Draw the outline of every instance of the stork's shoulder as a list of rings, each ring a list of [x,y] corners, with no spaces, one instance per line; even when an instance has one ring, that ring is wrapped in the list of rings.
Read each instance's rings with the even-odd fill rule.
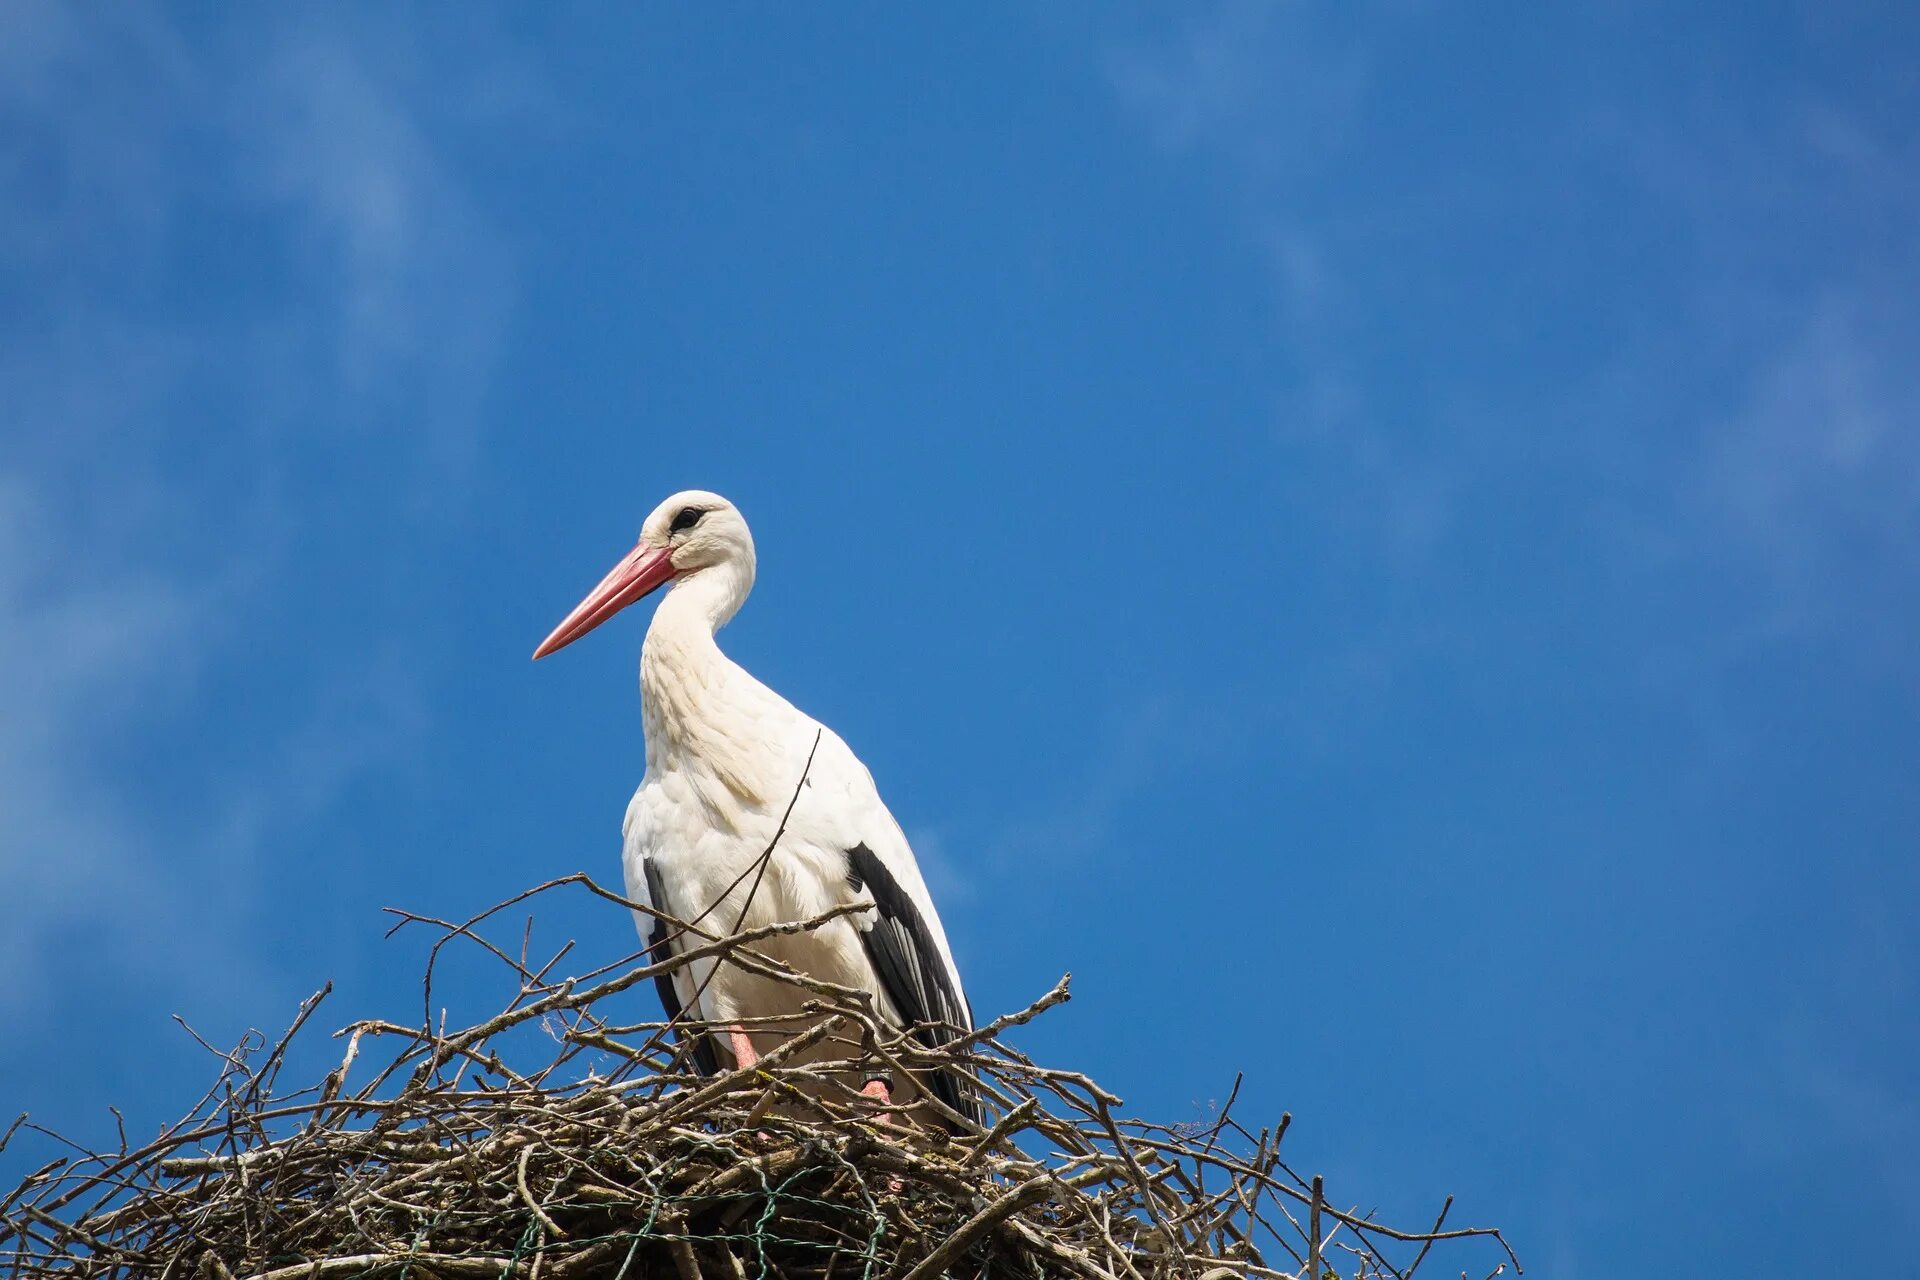
[[[631,846],[637,839],[645,840],[657,829],[671,804],[661,778],[650,770],[630,799],[623,818],[622,831],[624,839]]]
[[[815,725],[819,740],[807,772],[806,803],[808,821],[831,828],[820,833],[845,848],[857,843],[879,841],[904,845],[904,837],[882,798],[870,771],[833,729]]]
[[[622,824],[623,844],[629,861],[665,849],[692,849],[710,838],[712,826],[702,804],[696,781],[683,771],[650,769],[628,803]]]
[[[807,842],[837,851],[843,857],[860,846],[887,866],[893,876],[933,920],[938,934],[937,916],[916,859],[902,827],[884,801],[869,769],[831,729],[822,728],[813,766],[808,775],[806,803],[795,811],[796,834]]]

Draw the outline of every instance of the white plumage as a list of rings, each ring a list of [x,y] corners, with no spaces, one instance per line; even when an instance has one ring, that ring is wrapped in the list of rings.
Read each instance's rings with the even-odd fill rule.
[[[880,797],[868,770],[837,735],[800,711],[723,654],[713,636],[740,607],[754,583],[755,559],[751,535],[737,509],[716,494],[690,490],[667,499],[645,521],[638,544],[534,653],[537,659],[569,643],[656,587],[671,582],[647,632],[639,671],[648,767],[624,823],[624,866],[629,896],[718,934],[807,919],[847,903],[873,907],[804,933],[757,943],[756,948],[815,977],[872,992],[884,1016],[935,1044],[971,1026],[970,1008],[939,917],[905,836]],[[802,1027],[804,991],[728,964],[684,967],[660,993],[668,1008],[728,1030],[695,1047],[697,1063],[712,1071],[716,1049],[747,1063]],[[963,1114],[975,1114],[970,1091],[949,1074],[928,1082],[934,1094]],[[638,922],[651,947],[675,945],[650,916]],[[889,1083],[878,1079],[867,1092],[889,1097]],[[817,1056],[846,1056],[844,1047]]]

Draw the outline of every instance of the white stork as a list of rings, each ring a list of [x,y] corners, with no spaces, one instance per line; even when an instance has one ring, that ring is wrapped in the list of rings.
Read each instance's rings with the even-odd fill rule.
[[[639,665],[647,767],[624,821],[624,872],[629,897],[720,935],[806,919],[850,903],[872,906],[807,932],[756,942],[756,949],[816,978],[870,991],[882,1016],[930,1046],[972,1028],[969,1006],[941,923],[907,840],[865,767],[837,735],[803,713],[724,655],[713,637],[744,603],[755,578],[755,548],[745,520],[731,503],[709,491],[685,491],[666,499],[646,518],[637,544],[533,652],[536,660],[561,649],[662,585],[671,584],[648,629]],[[692,1045],[693,1060],[704,1073],[719,1069],[716,1048],[744,1067],[802,1026],[803,990],[729,965],[708,961],[683,968],[657,986],[671,1021],[684,1010],[717,1031]],[[977,1104],[962,1080],[944,1072],[923,1083],[950,1108],[977,1120]],[[660,922],[636,912],[643,939],[659,959],[677,946]],[[863,1082],[862,1092],[892,1105],[896,1083],[877,1073]]]

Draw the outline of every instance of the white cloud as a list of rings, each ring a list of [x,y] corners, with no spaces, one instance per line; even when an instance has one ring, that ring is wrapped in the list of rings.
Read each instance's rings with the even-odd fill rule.
[[[1713,431],[1705,466],[1712,494],[1731,530],[1754,545],[1786,577],[1799,581],[1817,573],[1838,544],[1859,541],[1920,551],[1920,437],[1912,429],[1920,403],[1909,373],[1916,335],[1909,332],[1890,339],[1862,322],[1855,298],[1821,298],[1810,306],[1804,323],[1758,370],[1746,404]]]
[[[411,688],[381,672],[359,672],[347,686],[314,690],[302,715],[204,797],[205,807],[190,821],[146,811],[124,775],[126,742],[161,742],[199,711],[193,694],[205,664],[222,649],[215,625],[247,600],[219,601],[220,587],[194,582],[180,568],[102,565],[63,553],[59,518],[16,477],[0,476],[0,667],[11,674],[0,686],[0,811],[8,815],[0,860],[8,904],[7,927],[0,930],[0,1009],[16,1013],[44,999],[52,976],[73,958],[69,948],[81,940],[93,961],[147,975],[161,972],[204,1002],[257,996],[246,946],[248,914],[255,909],[253,864],[267,839],[322,814],[354,776],[398,756],[421,729],[421,712]]]
[[[1624,172],[1634,175],[1672,223],[1681,306],[1570,396],[1592,407],[1579,438],[1602,476],[1664,464],[1665,485],[1634,503],[1596,512],[1618,555],[1713,571],[1744,592],[1727,610],[1708,664],[1762,645],[1812,638],[1845,646],[1853,660],[1898,673],[1920,693],[1900,597],[1920,567],[1920,401],[1909,372],[1920,359],[1920,259],[1908,229],[1920,220],[1920,188],[1910,163],[1837,102],[1791,102],[1771,119],[1752,121],[1707,106],[1686,117],[1612,122],[1610,142]],[[1668,438],[1656,437],[1645,421],[1669,424]]]
[[[1024,789],[1025,804],[1008,808],[993,829],[982,832],[968,852],[968,863],[998,873],[1039,865],[1060,868],[1113,853],[1124,820],[1150,786],[1189,765],[1219,733],[1206,707],[1153,698],[1116,708],[1111,725],[1091,739],[1091,751],[1056,778],[1030,780],[1039,785]]]
[[[469,464],[480,398],[504,323],[511,286],[500,238],[470,204],[412,115],[375,81],[349,51],[331,40],[286,41],[260,79],[259,116],[242,124],[239,143],[258,156],[260,186],[306,222],[327,269],[335,273],[336,367],[341,387],[364,416],[385,419],[397,400],[424,412],[428,465],[441,472]],[[444,482],[428,489],[440,495],[458,488]]]
[[[152,877],[128,855],[138,843],[136,824],[121,810],[111,787],[85,764],[89,745],[121,719],[115,708],[140,701],[149,682],[170,679],[187,647],[193,603],[178,583],[140,570],[89,574],[61,561],[45,510],[18,480],[0,476],[0,666],[10,677],[0,684],[0,808],[8,817],[0,861],[8,885],[9,927],[0,931],[0,962],[11,981],[0,989],[0,1003],[20,997],[39,975],[38,953],[50,934],[98,911],[116,928],[125,924],[130,903],[152,902]]]
[[[1827,1167],[1838,1159],[1868,1172],[1884,1203],[1860,1207],[1869,1216],[1889,1215],[1901,1227],[1920,1225],[1920,1177],[1910,1156],[1920,1136],[1920,1100],[1913,1095],[1904,1012],[1920,1003],[1920,983],[1911,931],[1895,896],[1855,900],[1836,952],[1835,970],[1823,981],[1785,1001],[1769,1062],[1772,1090],[1757,1098],[1742,1134],[1754,1154],[1785,1168]],[[1805,1116],[1805,1123],[1781,1125],[1781,1114]]]
[[[1156,33],[1107,56],[1120,104],[1177,163],[1206,165],[1220,177],[1224,203],[1273,286],[1277,435],[1287,451],[1287,501],[1375,552],[1382,566],[1414,581],[1461,527],[1500,507],[1479,502],[1487,477],[1586,468],[1593,481],[1581,519],[1624,573],[1735,561],[1765,583],[1762,620],[1729,618],[1729,638],[1817,626],[1867,571],[1909,574],[1920,559],[1920,434],[1908,429],[1920,406],[1906,372],[1920,355],[1920,267],[1909,230],[1920,218],[1914,147],[1893,143],[1847,104],[1782,89],[1761,113],[1712,97],[1620,98],[1599,79],[1588,98],[1538,104],[1539,128],[1559,152],[1586,155],[1596,189],[1614,191],[1623,215],[1664,228],[1663,292],[1618,345],[1564,354],[1565,376],[1550,392],[1435,380],[1424,432],[1383,415],[1369,380],[1392,375],[1364,364],[1382,308],[1397,305],[1363,257],[1419,240],[1400,231],[1463,203],[1497,210],[1536,193],[1528,172],[1496,157],[1431,175],[1410,162],[1390,190],[1354,176],[1377,139],[1364,135],[1374,97],[1397,91],[1375,69],[1430,27],[1440,11],[1409,4],[1352,16],[1310,6],[1226,4],[1181,9]],[[1326,498],[1327,491],[1370,495],[1362,514]],[[1595,296],[1595,310],[1619,306],[1619,296]],[[1657,493],[1640,482],[1657,469]]]
[[[1112,48],[1107,55],[1108,76],[1125,104],[1139,117],[1157,144],[1173,152],[1194,151],[1221,155],[1262,181],[1299,174],[1304,163],[1342,143],[1359,102],[1370,89],[1373,68],[1362,36],[1393,17],[1392,10],[1358,23],[1308,5],[1237,2],[1169,9],[1171,28],[1145,40]]]
[[[1416,575],[1451,530],[1474,460],[1420,447],[1377,418],[1355,352],[1365,332],[1338,237],[1328,233],[1329,192],[1348,180],[1357,128],[1375,91],[1379,49],[1415,12],[1395,4],[1363,16],[1298,5],[1229,3],[1177,9],[1169,31],[1108,52],[1108,76],[1122,104],[1159,147],[1174,155],[1195,157],[1226,175],[1226,204],[1273,289],[1277,435],[1290,460],[1285,472],[1299,481],[1286,500],[1344,526],[1346,536],[1374,548],[1387,568]],[[1327,503],[1328,474],[1373,495],[1365,513]],[[1345,217],[1389,224],[1406,216],[1396,209],[1337,206]]]
[[[251,981],[243,963],[258,857],[271,831],[324,814],[354,777],[391,761],[425,729],[426,706],[398,654],[316,657],[282,727],[266,729],[181,817],[155,809],[127,744],[161,751],[170,733],[204,737],[207,686],[240,641],[242,621],[272,607],[324,513],[279,484],[282,472],[341,432],[374,431],[401,475],[396,491],[433,495],[416,515],[443,524],[459,515],[457,470],[472,454],[490,363],[512,298],[506,248],[450,172],[416,111],[361,43],[294,19],[182,38],[158,12],[23,4],[0,9],[0,121],[11,141],[0,171],[1,264],[17,283],[0,332],[0,398],[9,419],[0,452],[0,739],[0,877],[10,910],[0,937],[0,1011],[32,1005],[37,975],[59,962],[62,939],[83,930],[93,961],[209,998]],[[209,212],[268,226],[266,277],[180,299],[164,293]],[[216,931],[180,927],[204,916],[224,920]]]

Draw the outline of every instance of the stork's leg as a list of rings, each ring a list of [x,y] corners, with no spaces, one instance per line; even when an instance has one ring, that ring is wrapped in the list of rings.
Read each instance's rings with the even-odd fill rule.
[[[747,1068],[757,1064],[759,1056],[745,1030],[737,1024],[731,1024],[727,1029],[729,1044],[738,1067]]]
[[[891,1078],[888,1074],[877,1072],[868,1076],[860,1091],[862,1096],[875,1099],[884,1104],[891,1104]],[[903,1188],[903,1180],[898,1174],[888,1176],[886,1184],[889,1194],[899,1195]],[[892,1118],[890,1111],[880,1111],[875,1118],[882,1125],[890,1125]]]
[[[891,1077],[883,1073],[876,1073],[867,1078],[860,1091],[862,1096],[875,1099],[884,1104],[891,1104]],[[876,1118],[881,1125],[891,1124],[891,1111],[880,1111]]]
[[[739,1068],[753,1068],[761,1058],[744,1029],[737,1023],[727,1025],[726,1030],[730,1049]],[[770,1089],[753,1107],[746,1122],[747,1127],[758,1126],[774,1095],[774,1091]],[[774,1136],[764,1128],[755,1128],[754,1133],[763,1141],[771,1140]]]

